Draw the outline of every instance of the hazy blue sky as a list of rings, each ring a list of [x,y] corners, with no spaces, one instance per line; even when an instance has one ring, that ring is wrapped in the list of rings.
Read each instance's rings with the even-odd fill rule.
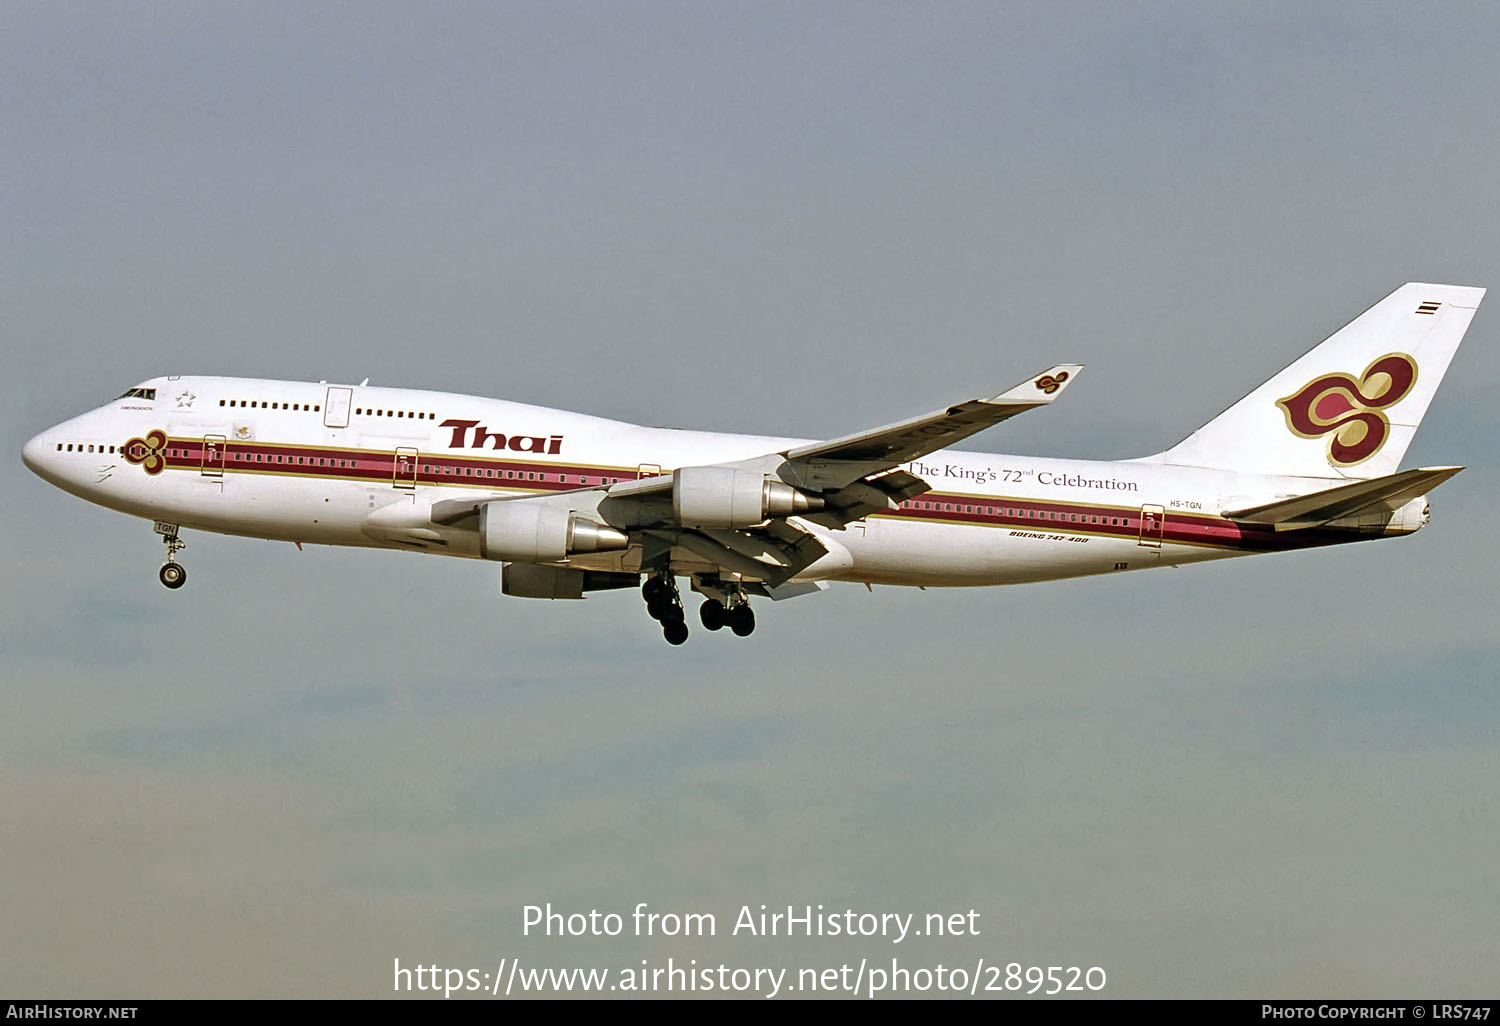
[[[1482,307],[1406,463],[1471,466],[1434,496],[1432,526],[1410,540],[1027,588],[940,592],[847,586],[763,611],[753,640],[705,634],[669,649],[630,593],[556,604],[504,599],[487,564],[189,535],[190,588],[171,594],[154,581],[161,546],[148,525],[75,500],[23,471],[24,439],[157,373],[210,373],[356,381],[475,392],[657,424],[829,437],[995,389],[1060,360],[1090,365],[1062,403],[975,438],[989,450],[1121,458],[1163,449],[1406,280],[1495,285],[1500,256],[1500,14],[1489,4],[136,4],[7,2],[0,22],[0,311],[11,383],[0,423],[12,470],[3,486],[8,585],[0,595],[0,993],[16,996],[384,996],[393,963],[639,966],[640,959],[818,968],[897,955],[910,967],[988,962],[1105,967],[1110,996],[1493,996],[1500,908],[1496,551],[1488,513],[1500,505],[1497,310]],[[549,901],[567,911],[710,911],[725,929],[741,905],[981,912],[981,937],[908,941],[718,938],[715,942],[522,939],[521,907]]]

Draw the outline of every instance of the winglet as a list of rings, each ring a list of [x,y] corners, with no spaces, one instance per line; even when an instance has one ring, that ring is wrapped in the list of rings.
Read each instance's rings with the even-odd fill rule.
[[[1077,376],[1084,365],[1064,364],[1055,366],[1015,386],[1009,390],[986,401],[993,403],[1047,403],[1053,401]]]

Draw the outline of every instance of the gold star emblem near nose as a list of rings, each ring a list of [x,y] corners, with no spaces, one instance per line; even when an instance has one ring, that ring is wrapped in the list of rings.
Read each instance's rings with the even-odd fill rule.
[[[178,408],[191,408],[193,402],[196,396],[188,390],[185,390],[176,397]]]

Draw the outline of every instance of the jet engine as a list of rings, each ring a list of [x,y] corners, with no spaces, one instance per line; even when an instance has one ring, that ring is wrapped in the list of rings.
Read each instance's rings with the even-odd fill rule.
[[[518,563],[560,562],[571,554],[623,550],[629,546],[629,538],[625,533],[579,516],[573,511],[554,503],[523,500],[487,502],[480,509],[481,555],[487,559]]]
[[[783,482],[773,480],[761,472],[727,467],[706,466],[681,468],[673,471],[673,512],[678,523],[689,528],[722,529],[751,527],[773,517],[820,511],[823,507],[823,500],[800,491]]]

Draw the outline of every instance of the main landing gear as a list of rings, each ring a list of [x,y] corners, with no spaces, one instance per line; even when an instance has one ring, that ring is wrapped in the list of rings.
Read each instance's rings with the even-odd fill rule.
[[[641,590],[646,603],[648,614],[661,623],[665,640],[675,646],[683,644],[687,639],[688,633],[681,599],[673,577],[667,573],[648,578]]]
[[[739,584],[726,584],[715,579],[706,581],[695,577],[694,588],[707,596],[699,610],[700,620],[706,629],[716,632],[728,626],[736,636],[749,636],[755,630],[755,618],[747,597]],[[683,644],[689,635],[681,597],[672,574],[662,572],[650,576],[641,587],[649,614],[661,624],[665,639],[674,646]]]
[[[186,547],[178,535],[176,525],[166,524],[158,522],[155,526],[156,532],[162,535],[166,550],[165,562],[161,568],[158,575],[162,584],[170,589],[179,589],[187,582],[187,570],[176,562],[176,553]]]
[[[700,607],[700,618],[705,628],[711,631],[717,631],[728,625],[736,636],[744,637],[750,635],[755,629],[755,618],[748,601],[743,595],[730,597],[738,600],[727,606],[724,602],[716,598],[707,598]]]

